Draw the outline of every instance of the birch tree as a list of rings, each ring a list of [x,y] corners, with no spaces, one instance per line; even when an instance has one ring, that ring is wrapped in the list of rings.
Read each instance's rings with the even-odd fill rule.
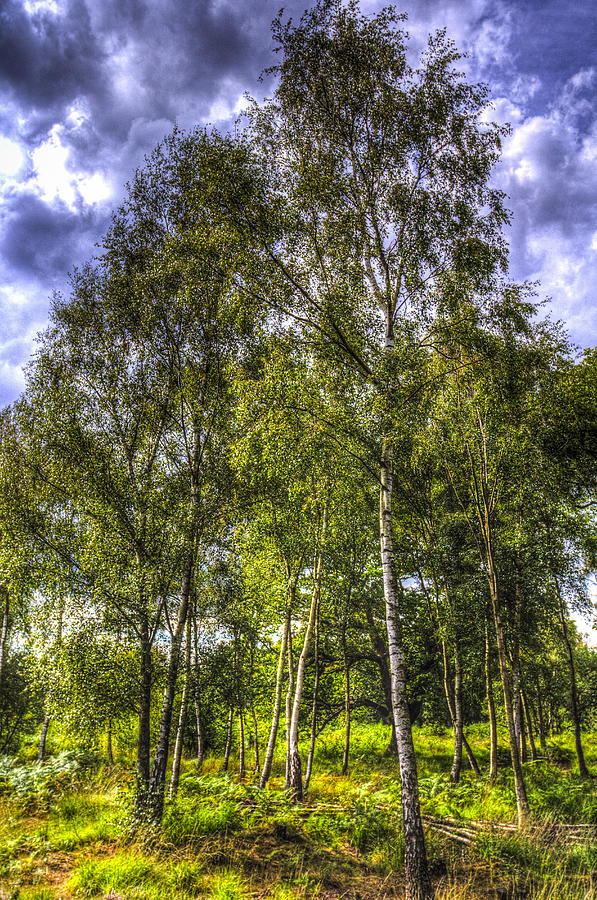
[[[296,24],[275,20],[274,36],[283,59],[273,70],[280,78],[272,101],[252,111],[253,135],[266,165],[276,167],[269,179],[275,199],[270,208],[281,215],[286,236],[269,245],[269,257],[281,287],[272,300],[282,313],[300,323],[310,342],[318,343],[340,366],[349,368],[378,414],[372,433],[378,445],[380,534],[394,713],[398,742],[404,814],[406,885],[409,899],[431,897],[419,803],[417,773],[409,718],[404,647],[400,629],[397,557],[392,521],[394,441],[399,416],[423,387],[420,370],[412,377],[412,352],[426,340],[417,322],[442,272],[467,272],[481,284],[504,257],[499,231],[506,218],[500,195],[487,187],[492,164],[497,160],[500,130],[484,125],[479,118],[488,100],[485,88],[467,84],[454,67],[459,55],[441,32],[431,38],[417,71],[407,65],[405,34],[400,30],[401,18],[390,8],[369,19],[362,16],[354,2],[345,6],[337,0],[321,0]]]

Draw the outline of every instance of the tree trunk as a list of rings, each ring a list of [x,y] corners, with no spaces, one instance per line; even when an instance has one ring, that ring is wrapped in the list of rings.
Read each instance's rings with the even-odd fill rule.
[[[254,648],[253,641],[251,641],[250,650],[250,707],[252,723],[252,736],[254,751],[254,764],[253,769],[254,773],[258,773],[260,769],[260,754],[259,747],[258,726],[255,708],[255,694],[254,690],[255,682],[254,659]]]
[[[46,714],[43,724],[40,739],[38,757],[38,761],[44,761],[45,758],[47,734],[50,723],[50,717]]]
[[[315,671],[314,678],[313,699],[311,715],[310,742],[306,770],[304,788],[304,794],[308,791],[310,781],[312,773],[316,737],[317,711],[320,671],[319,673],[319,608],[318,608],[315,628],[314,649],[314,663]]]
[[[292,717],[292,702],[294,694],[294,666],[292,636],[292,629],[290,623],[289,627],[287,649],[288,681],[285,703],[286,752],[285,779],[285,789],[288,790],[290,783],[290,761],[291,757],[290,744],[290,737]]]
[[[520,686],[520,673],[517,656],[513,655],[512,664],[512,683],[513,705],[514,728],[521,761],[525,763],[526,745],[524,730],[524,725],[522,715],[522,706]]]
[[[242,706],[240,706],[239,709],[239,778],[241,782],[245,780],[246,773],[245,754],[245,739],[244,716]]]
[[[178,788],[182,755],[184,736],[188,711],[191,670],[191,616],[188,614],[186,626],[185,663],[184,679],[173,758],[172,765],[172,773],[169,791],[169,797],[172,801],[176,795]]]
[[[530,707],[525,693],[521,686],[521,698],[524,716],[525,716],[526,722],[532,761],[537,761],[538,757],[533,731],[533,726]]]
[[[420,808],[417,768],[408,703],[406,663],[398,611],[398,581],[396,568],[392,514],[393,474],[393,449],[388,440],[384,438],[381,457],[380,490],[380,544],[386,614],[391,682],[392,708],[396,731],[400,770],[405,849],[406,900],[427,900],[434,895],[429,875],[425,843]]]
[[[491,662],[491,647],[489,635],[489,625],[486,620],[485,629],[485,665],[486,691],[490,729],[490,768],[489,775],[491,780],[494,782],[497,776],[498,762],[497,752],[498,748],[497,731],[497,723],[494,696],[493,695],[493,672]]]
[[[222,774],[228,772],[229,761],[231,753],[234,710],[234,709],[231,705],[229,712],[226,743],[224,757],[221,769]]]
[[[348,774],[350,744],[351,724],[350,668],[346,654],[346,645],[344,640],[345,698],[345,739],[341,774],[344,776]]]
[[[290,627],[291,605],[289,601],[283,632],[276,675],[276,680],[273,711],[269,737],[265,755],[264,762],[259,784],[260,789],[264,789],[270,777],[279,722],[281,707],[283,683],[284,669],[289,631]]]
[[[540,743],[541,751],[543,755],[546,753],[546,739],[545,724],[543,710],[543,705],[541,695],[541,690],[538,679],[537,682],[537,711]]]
[[[168,755],[172,714],[178,675],[182,639],[185,629],[192,586],[193,575],[194,553],[187,561],[182,580],[179,605],[175,630],[172,639],[172,643],[164,693],[156,751],[149,787],[149,802],[152,819],[157,823],[161,822],[163,812],[165,779]]]
[[[584,778],[589,778],[590,774],[585,761],[581,737],[581,731],[575,663],[573,649],[569,636],[565,612],[565,605],[558,580],[554,577],[554,583],[558,600],[559,617],[569,665],[571,690],[571,710],[573,719],[575,735],[575,743],[580,775]]]
[[[460,776],[461,762],[461,749],[458,755],[458,750],[456,706],[456,693],[451,684],[449,670],[447,647],[445,638],[441,638],[444,691],[451,721],[454,729],[455,743],[455,749],[452,770],[458,782]],[[419,571],[419,581],[428,603],[430,615],[435,621],[436,631],[440,634],[438,592],[435,577],[434,582],[436,597],[436,612],[434,617],[432,606],[422,573]],[[464,733],[464,728],[462,723],[461,734],[461,740],[466,752],[470,767],[476,775],[480,775],[480,767]],[[457,641],[454,641],[454,655],[458,657],[458,667],[461,673],[460,651]],[[461,690],[462,675],[461,674],[459,689],[460,718],[463,724]]]
[[[258,773],[261,767],[260,764],[260,754],[258,730],[258,726],[254,702],[253,698],[251,701],[251,710],[253,726],[254,754],[254,772]]]
[[[196,596],[195,596],[193,615],[193,626],[195,651],[194,668],[195,681],[194,686],[194,700],[197,736],[197,772],[200,772],[203,763],[204,751],[201,717],[201,702],[199,678],[199,659],[198,636],[197,619]]]
[[[507,655],[501,617],[500,601],[497,574],[494,563],[491,547],[489,545],[487,555],[489,588],[493,611],[498,656],[508,730],[517,804],[518,821],[521,826],[528,818],[530,811],[520,757],[518,736],[515,727],[512,691],[508,669]]]
[[[303,796],[302,765],[298,744],[299,736],[299,718],[305,675],[307,658],[309,653],[311,642],[315,628],[323,575],[323,547],[326,531],[328,510],[326,501],[324,505],[314,568],[312,597],[308,620],[297,668],[288,747],[288,787],[296,801],[301,800]]]
[[[455,690],[453,691],[450,681],[447,654],[446,642],[442,640],[443,675],[444,691],[452,724],[454,729],[455,739],[455,749],[453,767],[453,771],[457,760],[462,758],[461,749],[458,757],[456,733],[457,733],[455,708],[456,704]],[[480,768],[475,755],[467,740],[462,726],[460,730],[462,743],[466,752],[470,767],[476,775],[480,775]],[[455,781],[459,781],[460,765],[458,765],[458,776]],[[460,709],[462,707],[460,699]],[[462,711],[460,715],[462,721]]]
[[[462,760],[463,732],[462,693],[462,672],[458,647],[455,641],[454,646],[454,753],[453,762],[449,778],[451,783],[459,783]]]
[[[5,586],[0,589],[0,594],[3,598],[2,625],[0,635],[0,686],[1,688],[3,677],[6,651],[8,640],[10,613],[10,594]]]
[[[150,640],[148,616],[143,613],[140,625],[140,669],[138,726],[136,792],[135,805],[138,812],[143,812],[146,805],[150,774],[150,721],[151,709],[152,675],[151,640]]]
[[[520,658],[521,609],[522,601],[518,576],[515,582],[515,615],[512,660],[512,682],[514,726],[521,762],[526,762],[526,745],[522,712],[521,689]]]
[[[196,688],[195,697],[194,699],[197,736],[197,759],[196,764],[197,772],[200,772],[202,767],[204,754],[203,737],[201,719],[201,709],[200,698],[198,694],[198,688]]]

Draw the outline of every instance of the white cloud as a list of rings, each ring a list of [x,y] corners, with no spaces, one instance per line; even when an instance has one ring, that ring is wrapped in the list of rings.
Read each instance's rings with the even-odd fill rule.
[[[542,115],[525,116],[523,107],[502,98],[495,105],[501,121],[509,119],[513,127],[511,136],[505,141],[503,156],[497,171],[497,183],[508,195],[513,214],[511,237],[512,274],[516,279],[540,280],[542,293],[551,296],[556,316],[565,320],[575,340],[585,346],[597,343],[597,306],[594,287],[597,283],[597,168],[597,105],[589,90],[597,79],[595,69],[582,69],[566,83],[550,109]]]
[[[25,155],[19,144],[4,136],[0,136],[0,177],[5,176],[11,177],[16,175],[22,167],[25,161]]]
[[[74,208],[76,197],[72,174],[68,172],[67,167],[69,156],[69,150],[61,143],[60,134],[63,129],[61,125],[55,125],[50,132],[50,137],[31,153],[35,179],[41,196],[46,202],[51,203],[57,199],[62,200],[67,206]]]
[[[17,396],[23,392],[25,385],[25,381],[23,367],[19,364],[11,363],[0,358],[0,404],[6,397]]]
[[[26,11],[31,17],[39,13],[44,13],[48,12],[56,15],[59,11],[58,3],[53,0],[25,0],[24,4],[23,4]]]
[[[203,120],[207,123],[214,123],[237,118],[247,107],[248,103],[245,97],[244,91],[239,91],[238,85],[227,85],[212,105]]]
[[[76,209],[81,200],[88,205],[105,202],[112,197],[112,186],[100,171],[90,174],[74,170],[71,151],[64,139],[68,132],[65,125],[56,124],[52,128],[47,139],[31,153],[33,168],[33,183],[43,200],[50,204],[60,201],[72,210]],[[77,107],[72,107],[67,120],[76,128],[86,121],[84,113]]]
[[[25,383],[23,369],[33,349],[36,335],[45,324],[47,313],[47,300],[41,297],[38,289],[26,284],[8,286],[0,284],[0,319],[2,326],[0,337],[0,405],[12,399],[22,392]]]
[[[502,65],[510,60],[509,46],[513,28],[513,10],[503,5],[498,5],[494,8],[493,15],[487,17],[482,20],[476,32],[472,34],[472,53],[479,65],[483,68],[497,64]]]

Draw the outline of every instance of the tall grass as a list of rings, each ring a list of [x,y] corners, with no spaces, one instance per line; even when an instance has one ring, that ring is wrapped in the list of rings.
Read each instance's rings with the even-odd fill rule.
[[[69,895],[86,900],[152,900],[262,896],[276,900],[356,894],[400,896],[404,855],[398,760],[383,755],[389,740],[389,728],[354,724],[349,774],[340,776],[343,729],[329,731],[318,741],[314,775],[306,802],[298,805],[281,788],[281,764],[270,788],[261,792],[254,783],[239,783],[235,777],[216,774],[220,762],[212,756],[207,773],[198,778],[190,760],[185,764],[176,803],[167,803],[163,827],[145,842],[141,831],[127,828],[132,795],[130,773],[119,769],[108,776],[68,753],[42,766],[2,762],[4,792],[0,799],[0,887],[7,897],[18,888],[20,900],[52,900]],[[524,895],[530,900],[595,900],[596,840],[567,840],[548,823],[597,822],[597,787],[574,774],[571,740],[559,739],[550,745],[550,758],[524,766],[535,823],[543,826],[519,832],[486,831],[468,848],[430,830],[427,847],[440,900],[473,900],[477,898]],[[447,776],[452,752],[452,734],[445,729],[415,729],[423,810],[428,815],[501,822],[515,821],[515,800],[510,770],[504,766],[494,782],[464,770],[460,785],[451,785]],[[488,741],[483,727],[469,728],[469,738],[480,761],[486,760]],[[597,737],[586,739],[587,756],[593,766],[597,761]],[[65,870],[49,883],[43,877],[56,863]]]

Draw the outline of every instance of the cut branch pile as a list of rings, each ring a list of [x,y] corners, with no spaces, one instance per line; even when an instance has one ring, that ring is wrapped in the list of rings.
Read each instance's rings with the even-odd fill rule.
[[[423,815],[423,821],[426,826],[464,845],[471,845],[480,834],[496,832],[504,834],[520,833],[520,829],[516,824],[491,821],[459,820],[449,817],[438,817]],[[543,841],[576,842],[591,839],[597,839],[597,825],[590,823],[569,824],[549,822],[551,823],[529,823],[524,827],[523,832],[531,835],[535,838]]]

